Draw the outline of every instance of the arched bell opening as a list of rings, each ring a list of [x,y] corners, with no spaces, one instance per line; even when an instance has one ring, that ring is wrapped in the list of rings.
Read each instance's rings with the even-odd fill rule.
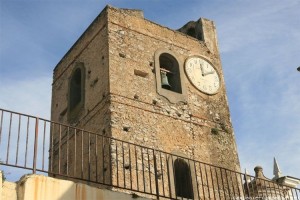
[[[161,87],[164,89],[172,91],[178,93],[182,93],[182,89],[181,84],[179,66],[178,61],[171,55],[167,53],[162,53],[159,57],[160,74],[161,82]]]

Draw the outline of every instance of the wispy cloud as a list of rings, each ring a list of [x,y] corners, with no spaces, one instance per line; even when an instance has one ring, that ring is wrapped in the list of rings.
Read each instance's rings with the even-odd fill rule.
[[[228,13],[220,12],[223,14],[219,16],[220,23],[218,23],[219,32],[224,38],[222,45],[221,52],[235,51],[236,49],[248,47],[251,45],[259,45],[257,42],[262,41],[261,45],[268,41],[274,39],[282,38],[297,30],[299,28],[291,25],[295,21],[290,19],[299,16],[296,8],[300,6],[300,1],[289,1],[288,3],[282,4],[282,2],[274,3],[276,1],[266,1],[258,3],[251,1],[241,1],[236,7],[232,7]],[[232,6],[232,3],[227,6]],[[300,39],[295,37],[298,41]]]
[[[236,134],[242,168],[247,167],[251,172],[255,165],[262,165],[268,177],[272,178],[273,157],[276,156],[284,174],[300,177],[299,169],[300,163],[299,157],[300,149],[300,125],[299,121],[300,111],[300,74],[296,73],[296,68],[299,64],[298,54],[300,50],[300,23],[298,10],[300,2],[291,0],[285,3],[274,1],[255,2],[243,1],[238,1],[235,7],[229,4],[228,12],[221,12],[217,18],[220,47],[231,110],[232,119]]]

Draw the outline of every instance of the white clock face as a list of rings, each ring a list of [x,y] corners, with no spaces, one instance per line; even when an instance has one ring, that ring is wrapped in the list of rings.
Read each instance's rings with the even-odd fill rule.
[[[215,94],[217,93],[219,88],[220,88],[220,79],[218,74],[212,65],[208,62],[202,58],[198,57],[191,57],[186,60],[185,65],[185,71],[187,75],[188,78],[195,87],[199,90],[207,94]]]

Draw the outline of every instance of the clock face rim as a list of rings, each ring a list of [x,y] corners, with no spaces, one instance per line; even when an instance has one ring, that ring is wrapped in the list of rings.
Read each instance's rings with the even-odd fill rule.
[[[221,80],[218,70],[216,70],[215,66],[206,58],[202,56],[196,55],[192,55],[194,56],[188,56],[190,57],[186,58],[184,66],[184,70],[187,77],[191,84],[199,91],[208,95],[214,95],[218,93],[221,87]],[[211,93],[206,91],[202,89],[197,86],[189,75],[189,73],[187,71],[187,65],[189,60],[191,60],[192,59],[199,59],[203,60],[209,64],[213,69],[216,73],[218,78],[219,85],[218,83],[218,89],[214,92]]]

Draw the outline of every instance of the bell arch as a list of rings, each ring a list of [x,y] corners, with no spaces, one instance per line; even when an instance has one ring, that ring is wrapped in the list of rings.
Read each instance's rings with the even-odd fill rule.
[[[180,77],[179,64],[175,57],[170,54],[166,53],[162,53],[159,57],[159,61],[161,80],[161,87],[168,90],[179,93],[181,94],[182,92],[181,80]]]
[[[185,93],[184,81],[183,76],[184,78],[183,69],[183,60],[179,57],[173,52],[169,50],[164,49],[160,49],[155,52],[155,69],[157,92],[161,95],[167,98],[170,102],[175,103],[181,101],[186,101]]]

